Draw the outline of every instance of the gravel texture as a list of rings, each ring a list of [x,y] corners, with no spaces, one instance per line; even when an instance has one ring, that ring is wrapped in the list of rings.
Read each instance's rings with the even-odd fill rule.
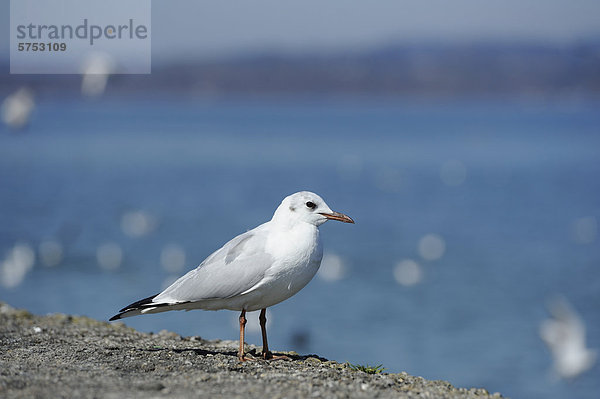
[[[316,355],[301,356],[293,352],[277,352],[287,354],[292,360],[266,361],[262,360],[239,362],[236,355],[237,341],[207,341],[197,337],[182,337],[172,332],[162,331],[157,334],[141,333],[120,323],[101,322],[85,317],[58,314],[39,316],[0,303],[0,398],[191,398],[318,398],[501,398],[501,394],[490,395],[486,390],[457,388],[444,381],[430,381],[404,373],[394,374],[371,374],[354,370],[343,364],[327,360]],[[260,353],[260,348],[248,344],[250,353]]]

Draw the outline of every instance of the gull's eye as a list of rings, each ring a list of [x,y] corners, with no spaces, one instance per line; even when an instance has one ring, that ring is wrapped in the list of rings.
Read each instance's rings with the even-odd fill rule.
[[[310,209],[314,209],[316,206],[313,202],[309,201],[307,203],[306,201],[306,206]]]

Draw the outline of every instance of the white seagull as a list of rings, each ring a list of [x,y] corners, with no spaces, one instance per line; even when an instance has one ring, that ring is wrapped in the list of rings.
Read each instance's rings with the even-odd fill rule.
[[[543,340],[551,351],[554,363],[554,368],[558,376],[567,379],[571,379],[576,377],[591,368],[597,360],[597,352],[593,349],[589,349],[586,345],[586,328],[584,322],[581,317],[571,305],[565,297],[560,296],[552,301],[549,305],[549,310],[553,318],[543,321],[540,327],[540,335]]]
[[[271,220],[234,238],[208,257],[197,267],[180,278],[159,294],[135,302],[123,308],[110,321],[137,315],[175,310],[190,310],[194,309],[215,310],[224,309],[242,311],[239,318],[240,336],[238,358],[243,361],[247,359],[244,350],[244,330],[246,322],[245,312],[261,310],[259,318],[262,333],[263,347],[262,356],[265,360],[274,358],[268,348],[266,329],[266,309],[289,298],[301,290],[314,276],[319,268],[323,254],[318,227],[329,219],[349,223],[355,223],[349,216],[331,210],[321,197],[312,192],[302,191],[286,197],[276,210]]]

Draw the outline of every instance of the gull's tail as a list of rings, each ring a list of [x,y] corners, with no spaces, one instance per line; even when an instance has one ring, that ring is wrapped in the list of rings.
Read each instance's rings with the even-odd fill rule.
[[[162,307],[170,305],[166,303],[156,303],[152,301],[158,294],[146,298],[142,299],[127,306],[120,310],[118,314],[114,316],[109,319],[111,321],[142,314],[147,313],[157,308]]]
[[[170,302],[156,302],[152,301],[160,294],[157,294],[133,303],[120,310],[118,314],[110,318],[109,321],[112,321],[128,317],[149,313],[157,313],[172,310],[190,310],[190,301]]]

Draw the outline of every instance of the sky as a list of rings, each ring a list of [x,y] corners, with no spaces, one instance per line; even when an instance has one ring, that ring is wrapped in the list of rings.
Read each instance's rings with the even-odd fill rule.
[[[152,45],[153,57],[159,59],[182,58],[202,58],[270,50],[292,52],[361,49],[394,43],[440,40],[449,41],[522,40],[563,43],[585,38],[600,36],[600,0],[381,0],[372,2],[340,0],[317,1],[313,0],[294,1],[282,0],[226,1],[184,0],[152,0]],[[0,28],[5,32],[0,40],[0,50],[5,57],[8,52],[9,0],[0,0]]]

